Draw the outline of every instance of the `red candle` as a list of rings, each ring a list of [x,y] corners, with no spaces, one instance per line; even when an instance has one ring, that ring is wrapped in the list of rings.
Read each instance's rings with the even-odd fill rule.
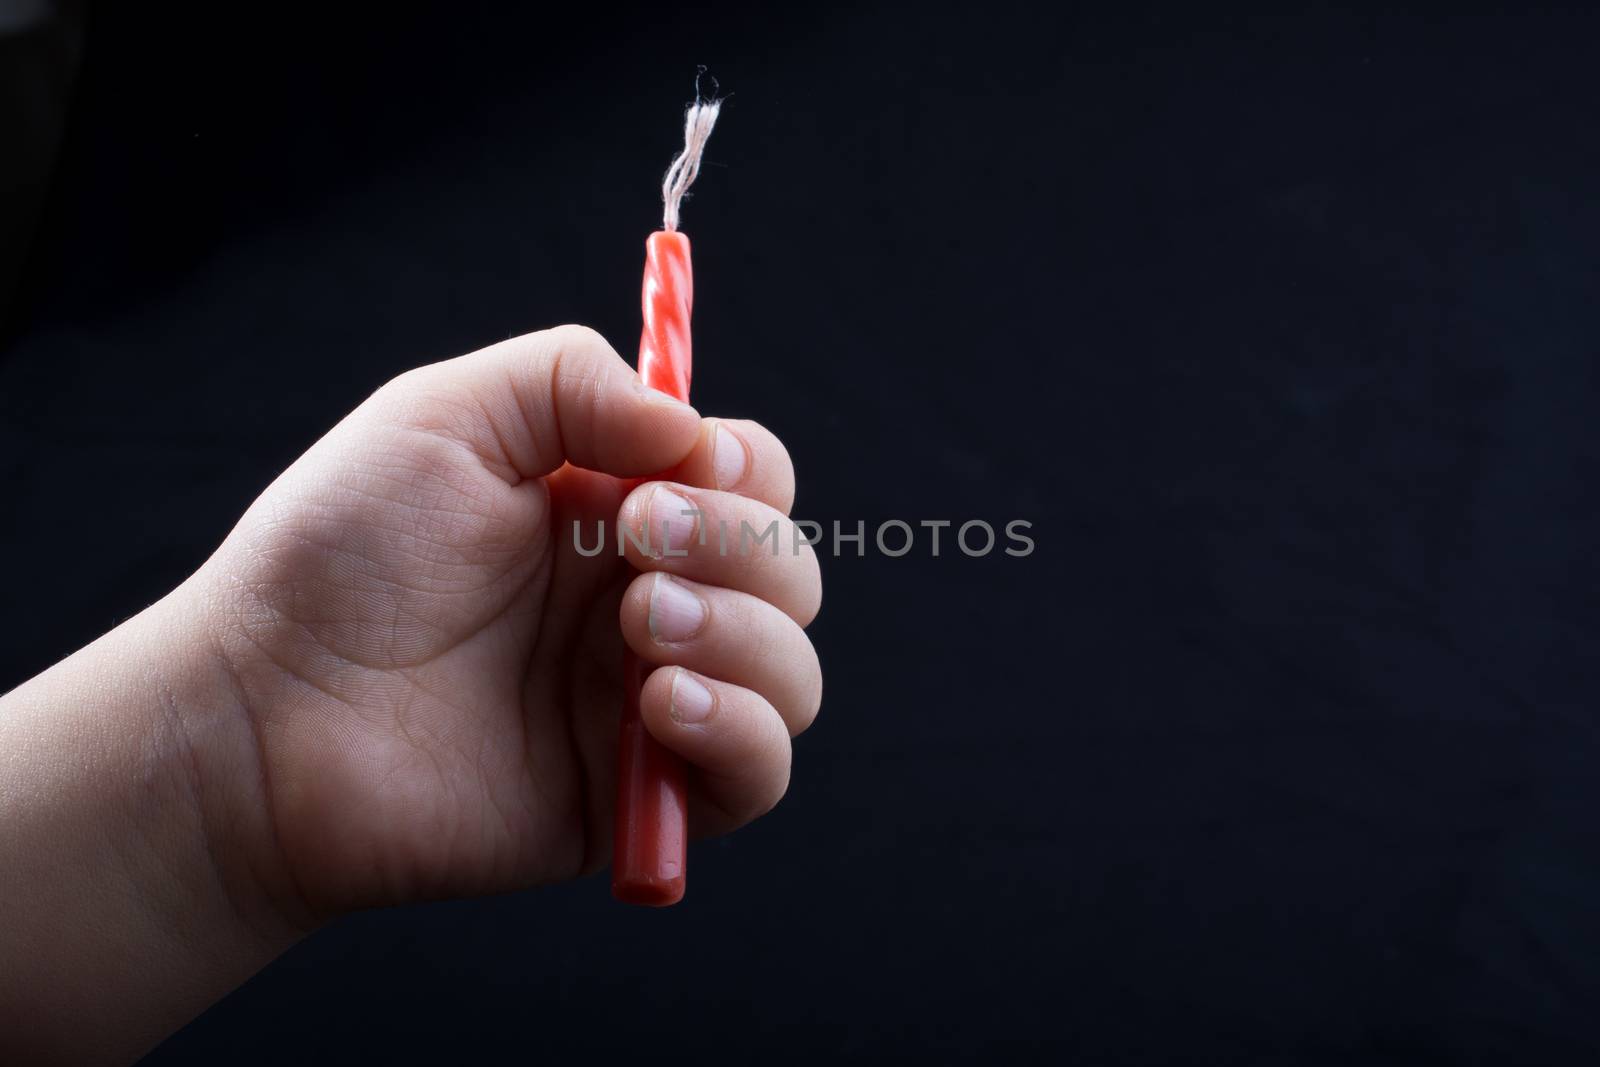
[[[677,903],[685,892],[687,831],[686,770],[683,761],[650,736],[639,716],[639,691],[650,668],[627,649],[624,664],[625,701],[620,735],[612,885],[615,897],[627,903],[661,906]],[[691,367],[690,313],[692,300],[692,278],[689,243],[684,234],[660,230],[649,237],[642,295],[644,323],[640,346],[639,371],[647,385],[687,402]]]
[[[624,662],[625,695],[619,745],[612,881],[614,897],[628,903],[665,907],[680,900],[685,892],[687,829],[686,769],[682,760],[659,744],[645,729],[639,715],[639,690],[650,668],[628,649]],[[638,369],[646,385],[688,402],[692,352],[690,326],[693,287],[689,240],[677,230],[679,202],[697,173],[701,154],[720,107],[714,102],[694,104],[686,114],[684,151],[671,164],[663,183],[664,229],[648,237],[642,292],[643,324]]]

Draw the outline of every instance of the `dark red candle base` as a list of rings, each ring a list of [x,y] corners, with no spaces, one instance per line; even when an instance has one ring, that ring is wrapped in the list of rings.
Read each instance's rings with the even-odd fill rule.
[[[686,881],[686,767],[681,759],[662,746],[647,731],[639,715],[638,693],[651,668],[628,650],[624,665],[625,703],[620,736],[618,764],[619,784],[615,828],[612,886],[615,898],[626,903],[650,906],[673,905],[684,896]]]

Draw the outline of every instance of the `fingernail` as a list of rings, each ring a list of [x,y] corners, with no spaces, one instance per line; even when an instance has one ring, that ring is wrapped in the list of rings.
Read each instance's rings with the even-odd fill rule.
[[[685,586],[658,572],[653,579],[649,604],[648,619],[650,632],[653,638],[662,642],[680,642],[693,637],[705,622],[707,613],[706,606],[699,596]]]
[[[748,452],[743,442],[719,421],[716,425],[712,445],[712,462],[718,489],[729,490],[738,485],[743,478],[748,466]]]
[[[707,688],[682,668],[676,668],[671,686],[669,711],[672,718],[679,723],[693,724],[705,720],[711,713],[714,702],[713,696]]]
[[[647,542],[652,553],[658,558],[663,555],[681,556],[686,554],[688,546],[694,535],[698,517],[698,509],[687,499],[677,493],[663,487],[653,491],[647,513]]]

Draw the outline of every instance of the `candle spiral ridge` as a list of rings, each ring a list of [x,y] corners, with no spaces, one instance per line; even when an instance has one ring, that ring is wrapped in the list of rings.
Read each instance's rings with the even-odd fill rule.
[[[643,327],[640,344],[638,366],[641,377],[648,386],[684,401],[688,401],[692,366],[691,318],[693,281],[689,239],[680,232],[657,231],[647,240],[642,292]]]

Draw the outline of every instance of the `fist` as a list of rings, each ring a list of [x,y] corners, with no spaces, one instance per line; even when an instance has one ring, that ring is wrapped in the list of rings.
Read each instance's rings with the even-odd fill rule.
[[[726,833],[770,809],[786,791],[792,738],[813,722],[821,699],[820,665],[804,631],[821,604],[816,556],[789,522],[795,473],[782,443],[753,421],[704,419],[689,406],[649,389],[595,332],[563,326],[410,372],[387,384],[297,461],[258,499],[196,579],[253,741],[227,775],[270,813],[270,831],[247,845],[249,863],[318,916],[360,906],[527,887],[596,870],[609,860],[624,641],[653,668],[640,698],[646,728],[690,765],[690,826],[695,835]],[[775,526],[778,543],[752,541]]]

